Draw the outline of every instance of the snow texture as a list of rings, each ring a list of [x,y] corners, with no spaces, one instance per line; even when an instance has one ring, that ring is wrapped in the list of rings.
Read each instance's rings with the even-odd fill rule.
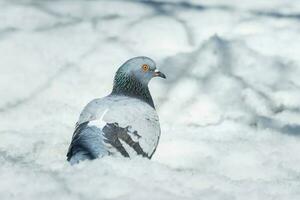
[[[67,200],[109,199],[136,200],[146,199],[229,200],[300,200],[300,36],[300,2],[295,0],[223,0],[193,0],[187,1],[165,0],[145,0],[141,1],[125,0],[98,1],[68,0],[53,1],[15,0],[1,0],[0,17],[0,137],[0,199],[44,200],[48,199]],[[114,73],[124,61],[139,54],[153,58],[167,76],[167,80],[153,79],[150,86],[161,122],[162,133],[159,146],[152,160],[140,158],[131,159],[106,157],[98,160],[84,162],[71,168],[65,157],[75,124],[82,108],[92,99],[106,95],[110,92]]]

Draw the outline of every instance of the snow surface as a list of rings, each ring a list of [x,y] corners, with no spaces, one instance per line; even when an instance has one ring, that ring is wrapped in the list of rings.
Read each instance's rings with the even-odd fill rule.
[[[169,0],[137,1],[125,0],[102,1],[64,0],[58,1],[9,0],[0,2],[0,122],[0,199],[41,199],[123,199],[152,199],[259,200],[300,200],[300,36],[300,2],[295,0],[246,0],[241,1],[199,0],[181,1]],[[85,162],[73,167],[68,164],[65,157],[75,123],[83,106],[92,99],[103,96],[110,92],[114,73],[121,63],[136,55],[146,55],[156,60],[161,69],[168,76],[167,80],[154,79],[150,85],[160,118],[162,130],[161,140],[156,153],[151,161],[145,159],[107,158]]]

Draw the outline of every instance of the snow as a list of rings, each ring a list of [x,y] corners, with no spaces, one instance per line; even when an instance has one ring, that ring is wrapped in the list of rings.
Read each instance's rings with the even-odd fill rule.
[[[225,199],[254,200],[283,199],[298,200],[300,196],[300,57],[299,20],[300,4],[296,1],[288,0],[238,1],[234,0],[212,1],[192,0],[183,2],[174,0],[136,1],[86,1],[80,0],[42,1],[26,0],[14,1],[2,0],[0,16],[0,122],[0,199],[170,199],[205,199],[210,200]],[[168,80],[156,79],[149,84],[160,117],[162,132],[160,143],[152,160],[140,158],[131,159],[107,157],[70,166],[66,161],[66,154],[74,126],[83,107],[92,99],[106,95],[111,90],[114,71],[127,59],[139,55],[146,55],[156,60],[159,67],[167,76]]]

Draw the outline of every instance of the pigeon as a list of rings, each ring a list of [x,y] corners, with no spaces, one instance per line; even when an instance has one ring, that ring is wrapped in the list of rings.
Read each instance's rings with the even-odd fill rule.
[[[154,61],[148,57],[140,56],[127,60],[117,71],[115,75],[112,92],[106,97],[94,99],[86,105],[80,115],[74,131],[67,155],[67,159],[71,165],[76,164],[84,160],[91,160],[107,156],[118,156],[129,157],[142,156],[151,159],[156,150],[161,133],[159,120],[152,97],[148,88],[148,84],[153,77],[167,78],[164,74],[157,69]]]

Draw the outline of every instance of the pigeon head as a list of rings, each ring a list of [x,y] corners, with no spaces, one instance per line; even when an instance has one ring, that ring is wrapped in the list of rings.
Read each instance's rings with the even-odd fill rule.
[[[117,71],[115,75],[114,81],[114,85],[112,93],[114,95],[124,95],[133,97],[138,98],[146,102],[153,107],[154,107],[153,101],[150,93],[148,88],[148,84],[152,78],[157,77],[166,78],[166,76],[156,68],[155,62],[151,59],[147,57],[141,57],[137,57],[130,59],[123,64]]]
[[[153,77],[157,77],[166,78],[164,74],[159,71],[156,67],[156,66],[155,62],[151,59],[147,57],[135,57],[125,62],[118,70],[116,75],[120,75],[119,74],[131,77],[132,78],[144,85],[147,85],[149,82]]]

